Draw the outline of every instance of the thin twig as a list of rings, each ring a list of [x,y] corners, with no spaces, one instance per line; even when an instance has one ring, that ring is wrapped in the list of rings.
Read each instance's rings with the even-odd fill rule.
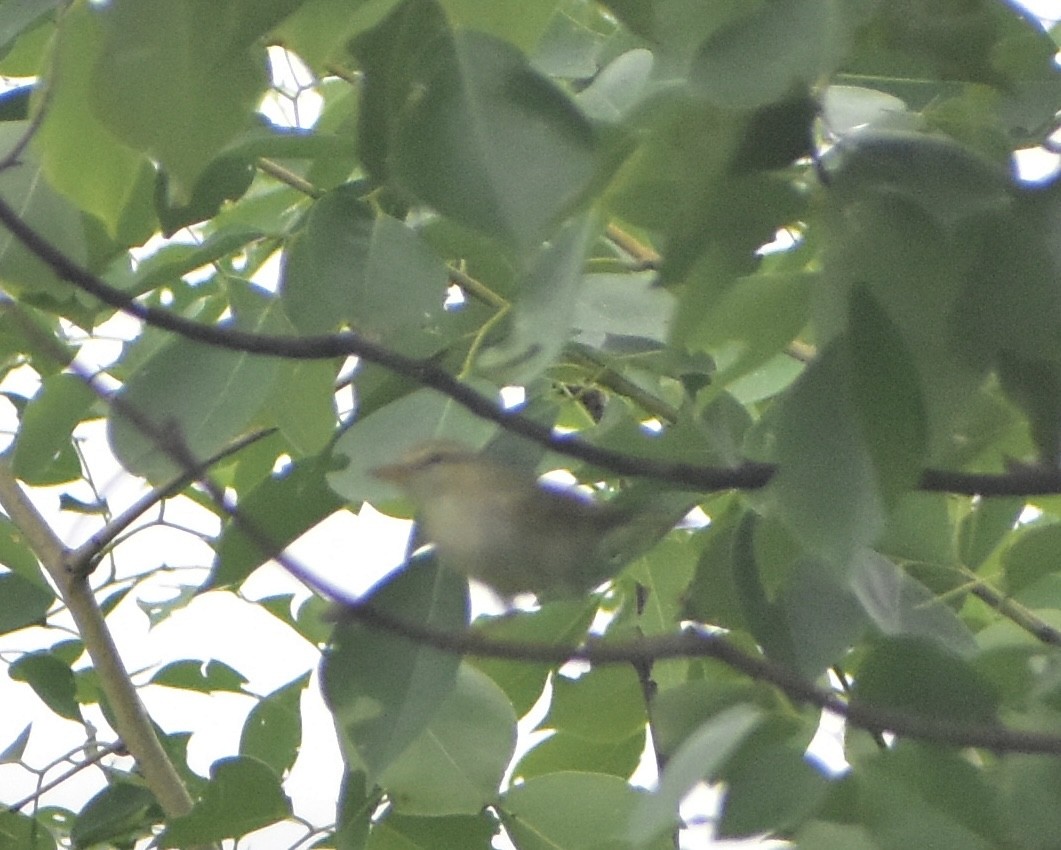
[[[44,86],[41,98],[24,132],[0,161],[0,172],[21,164],[21,157],[41,127],[46,113],[46,108],[51,97],[52,84],[49,80],[48,84],[38,84]]]
[[[1061,632],[1044,621],[1027,608],[1001,593],[980,579],[975,578],[969,592],[1043,643],[1054,646],[1061,646]]]
[[[168,484],[153,489],[92,535],[80,546],[70,551],[67,560],[67,568],[71,573],[88,575],[94,568],[104,550],[124,531],[155,505],[178,494],[208,469],[252,444],[274,433],[276,428],[268,428],[242,436],[206,460],[197,468],[184,473]]]
[[[312,198],[320,198],[326,191],[318,187],[294,172],[268,158],[260,157],[256,163],[259,169],[281,182]]]
[[[65,782],[81,771],[100,762],[109,755],[118,754],[125,754],[127,750],[122,742],[119,741],[101,748],[82,761],[75,764],[68,770],[56,778],[40,786],[31,795],[5,807],[10,811],[18,811],[38,799],[44,794]]]
[[[0,462],[0,505],[22,535],[57,587],[74,621],[112,711],[116,730],[140,768],[149,787],[168,817],[177,817],[192,810],[192,799],[155,733],[154,727],[121,659],[120,654],[85,576],[72,574],[66,569],[68,550],[21,488],[7,461]]]

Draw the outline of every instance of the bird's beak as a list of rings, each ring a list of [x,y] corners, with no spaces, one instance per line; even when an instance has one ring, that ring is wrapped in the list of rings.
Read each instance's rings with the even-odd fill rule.
[[[403,464],[386,464],[370,470],[370,474],[377,478],[394,484],[399,485],[406,481],[411,473],[410,466]]]

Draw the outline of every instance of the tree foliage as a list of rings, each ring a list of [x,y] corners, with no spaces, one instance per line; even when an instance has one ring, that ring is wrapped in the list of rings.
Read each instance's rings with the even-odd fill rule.
[[[0,623],[8,678],[33,690],[49,720],[0,732],[5,769],[38,771],[25,752],[47,722],[84,729],[71,773],[96,776],[95,795],[79,806],[41,805],[43,791],[2,801],[0,848],[214,846],[287,821],[305,827],[290,846],[379,850],[392,847],[669,848],[690,832],[678,804],[704,782],[723,789],[717,834],[782,838],[801,848],[1047,848],[1061,830],[1061,666],[1061,180],[1027,178],[1028,151],[1050,163],[1061,109],[1056,32],[1002,0],[774,0],[770,2],[351,0],[33,0],[0,5],[0,74],[22,79],[0,103],[0,370],[16,433],[0,464]],[[343,551],[296,560],[285,547],[329,517],[369,505],[402,517],[409,509],[371,470],[424,438],[448,436],[543,470],[566,468],[604,500],[644,488],[697,502],[702,520],[681,525],[593,594],[470,618],[468,583],[422,555],[361,598],[319,576]],[[131,676],[116,618],[137,606],[155,627],[184,607],[224,596],[279,621],[321,661],[270,694],[255,694],[239,738],[204,776],[189,768],[187,731],[151,720],[140,692],[248,694],[246,677],[220,659],[191,655]],[[303,747],[302,697],[322,690],[345,766],[333,823],[306,823],[285,785]],[[171,502],[196,504],[207,552],[188,570],[174,569],[167,552],[131,571],[121,553]],[[149,489],[121,510],[90,475],[102,423],[116,461]],[[243,587],[273,557],[316,594],[252,599]],[[806,754],[824,712],[845,717],[842,771]],[[57,486],[62,511],[85,516],[95,532],[76,546],[41,503]],[[517,721],[533,710],[548,738],[517,749]],[[177,576],[178,594],[161,602],[144,588],[165,567]],[[648,790],[629,780],[645,761],[659,769]],[[86,354],[119,335],[97,370]],[[281,82],[282,67],[302,67],[305,83]]]

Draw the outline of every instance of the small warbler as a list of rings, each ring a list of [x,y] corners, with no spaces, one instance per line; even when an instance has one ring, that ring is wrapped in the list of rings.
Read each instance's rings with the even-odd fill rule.
[[[483,457],[459,443],[433,439],[415,447],[396,462],[373,470],[374,475],[399,487],[414,505],[425,538],[434,544],[442,564],[483,583],[505,597],[531,592],[541,598],[567,597],[587,593],[615,574],[624,563],[647,549],[688,512],[692,501],[687,493],[661,511],[626,508],[594,501],[578,492],[541,483],[526,470]]]

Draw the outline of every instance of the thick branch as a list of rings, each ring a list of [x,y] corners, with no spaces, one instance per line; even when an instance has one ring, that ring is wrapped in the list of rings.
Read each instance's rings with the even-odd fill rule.
[[[148,715],[133,685],[85,576],[70,572],[67,563],[68,551],[24,492],[6,462],[0,462],[0,505],[20,531],[56,586],[74,621],[113,713],[117,733],[142,772],[147,784],[168,817],[176,817],[190,812],[193,803],[180,777],[163,749]]]

